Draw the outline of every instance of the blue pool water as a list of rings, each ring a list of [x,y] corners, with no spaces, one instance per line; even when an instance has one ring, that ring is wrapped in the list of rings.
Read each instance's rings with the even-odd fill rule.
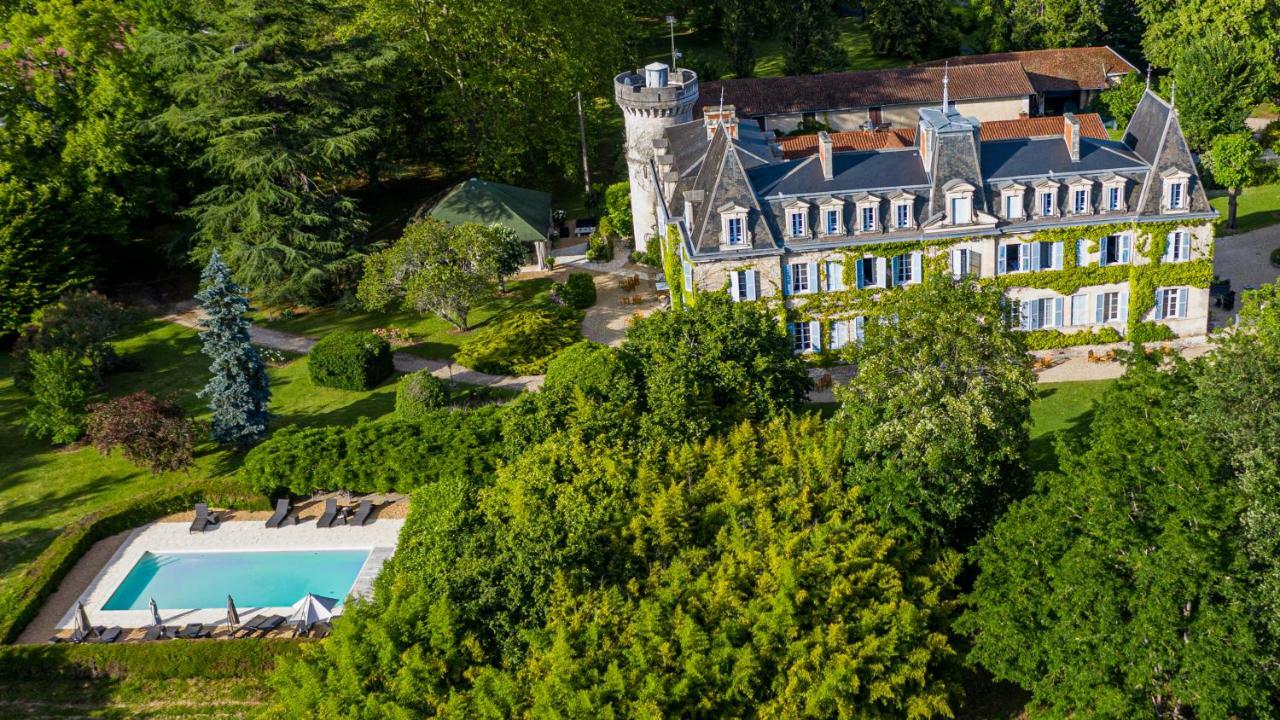
[[[324,551],[286,551],[143,554],[104,606],[103,610],[145,610],[153,597],[160,609],[225,608],[227,594],[231,595],[239,608],[291,606],[308,592],[341,600],[347,595],[369,554],[369,550],[328,550]]]

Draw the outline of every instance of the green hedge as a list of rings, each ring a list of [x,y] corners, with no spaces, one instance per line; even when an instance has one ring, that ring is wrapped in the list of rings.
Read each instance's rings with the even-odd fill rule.
[[[268,509],[266,497],[248,496],[235,484],[194,483],[144,494],[100,509],[67,526],[28,567],[17,583],[17,588],[0,602],[5,611],[0,617],[0,642],[11,644],[38,612],[44,603],[83,554],[97,541],[120,532],[139,526],[162,516],[190,508],[196,501],[205,501],[217,506]]]
[[[1027,349],[1034,351],[1056,349],[1084,345],[1117,343],[1123,340],[1119,332],[1113,328],[1105,327],[1098,330],[1085,330],[1072,333],[1065,333],[1054,330],[1037,330],[1028,332],[1024,334]]]
[[[462,346],[455,357],[456,361],[465,366],[483,372],[498,375],[536,375],[545,372],[547,362],[561,350],[581,339],[581,312],[566,308],[516,311],[477,330],[471,341]]]
[[[1130,330],[1128,339],[1131,343],[1140,344],[1171,341],[1177,337],[1173,330],[1164,324],[1148,321],[1133,324]]]
[[[395,408],[397,418],[410,421],[419,421],[425,419],[434,411],[449,406],[449,389],[445,382],[434,376],[428,368],[403,376],[397,386]]]
[[[391,347],[387,341],[369,332],[349,331],[341,330],[330,333],[315,344],[309,352],[308,366],[311,380],[315,385],[357,391],[371,389],[393,373],[394,369]]]
[[[0,678],[39,680],[52,677],[85,679],[106,677],[138,680],[157,680],[179,678],[215,679],[265,675],[270,672],[280,658],[295,655],[306,640],[246,638],[232,641],[214,640],[173,640],[145,643],[112,645],[90,644],[27,645],[0,647]]]
[[[353,426],[284,427],[248,453],[239,475],[252,488],[268,495],[283,487],[300,496],[323,490],[347,490],[356,493],[406,491],[446,475],[490,472],[501,448],[500,406],[486,406],[471,410],[437,410],[417,422],[397,420],[363,421]]]
[[[577,309],[586,309],[595,304],[597,297],[597,291],[592,274],[579,272],[570,274],[564,283],[556,283],[553,288],[553,295],[560,298],[567,306]]]

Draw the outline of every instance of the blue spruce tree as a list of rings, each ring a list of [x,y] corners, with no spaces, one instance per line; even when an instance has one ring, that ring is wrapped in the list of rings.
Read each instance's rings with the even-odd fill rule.
[[[230,270],[215,250],[201,277],[203,290],[196,295],[202,312],[200,336],[203,342],[203,351],[211,360],[212,378],[198,396],[209,401],[212,413],[211,430],[216,442],[246,446],[265,435],[269,415],[267,406],[270,395],[268,375],[260,355],[250,342],[249,323],[245,316],[249,309],[248,302],[232,279]]]

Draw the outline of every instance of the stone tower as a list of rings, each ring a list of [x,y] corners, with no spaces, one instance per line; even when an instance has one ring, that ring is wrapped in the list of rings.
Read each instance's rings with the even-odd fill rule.
[[[658,230],[658,182],[651,162],[655,154],[654,140],[659,139],[666,127],[691,120],[693,107],[698,97],[698,83],[696,74],[692,70],[676,68],[673,75],[668,65],[654,61],[641,70],[623,72],[615,77],[615,98],[624,113],[626,149],[633,221],[633,236],[638,250],[645,250],[649,241]]]

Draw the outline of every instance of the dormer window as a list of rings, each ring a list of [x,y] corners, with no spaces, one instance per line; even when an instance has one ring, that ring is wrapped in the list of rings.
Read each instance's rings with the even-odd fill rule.
[[[1114,178],[1116,179],[1104,181],[1102,207],[1104,211],[1109,212],[1123,211],[1125,209],[1124,192],[1125,182],[1123,178]]]
[[[1090,190],[1086,187],[1074,187],[1072,190],[1072,214],[1084,214],[1088,212],[1090,208]]]
[[[835,236],[844,234],[843,219],[843,201],[834,198],[821,203],[819,207],[820,227],[821,233],[825,236]]]
[[[808,204],[800,201],[797,201],[787,207],[786,217],[787,221],[788,236],[792,238],[802,238],[808,236]]]
[[[973,223],[973,195],[974,187],[962,181],[954,180],[943,187],[946,192],[948,213],[947,222],[951,225],[965,225]]]
[[[1056,192],[1052,190],[1041,190],[1037,192],[1037,206],[1039,214],[1041,217],[1054,215],[1056,210],[1055,203]]]
[[[747,227],[748,208],[731,203],[727,203],[718,209],[721,219],[721,225],[722,229],[720,243],[722,248],[740,248],[750,245],[750,239]]]
[[[1012,185],[1001,188],[1001,206],[1003,217],[1007,220],[1018,220],[1024,218],[1024,188],[1019,185]]]
[[[1188,194],[1190,174],[1176,169],[1170,169],[1161,174],[1164,180],[1164,210],[1168,212],[1176,212],[1189,210]]]
[[[891,197],[891,213],[890,224],[895,229],[906,229],[911,227],[913,223],[913,216],[912,212],[915,196],[909,193],[903,192]]]
[[[860,194],[854,198],[856,209],[856,233],[869,233],[879,231],[879,226],[878,218],[880,198],[866,194]]]

